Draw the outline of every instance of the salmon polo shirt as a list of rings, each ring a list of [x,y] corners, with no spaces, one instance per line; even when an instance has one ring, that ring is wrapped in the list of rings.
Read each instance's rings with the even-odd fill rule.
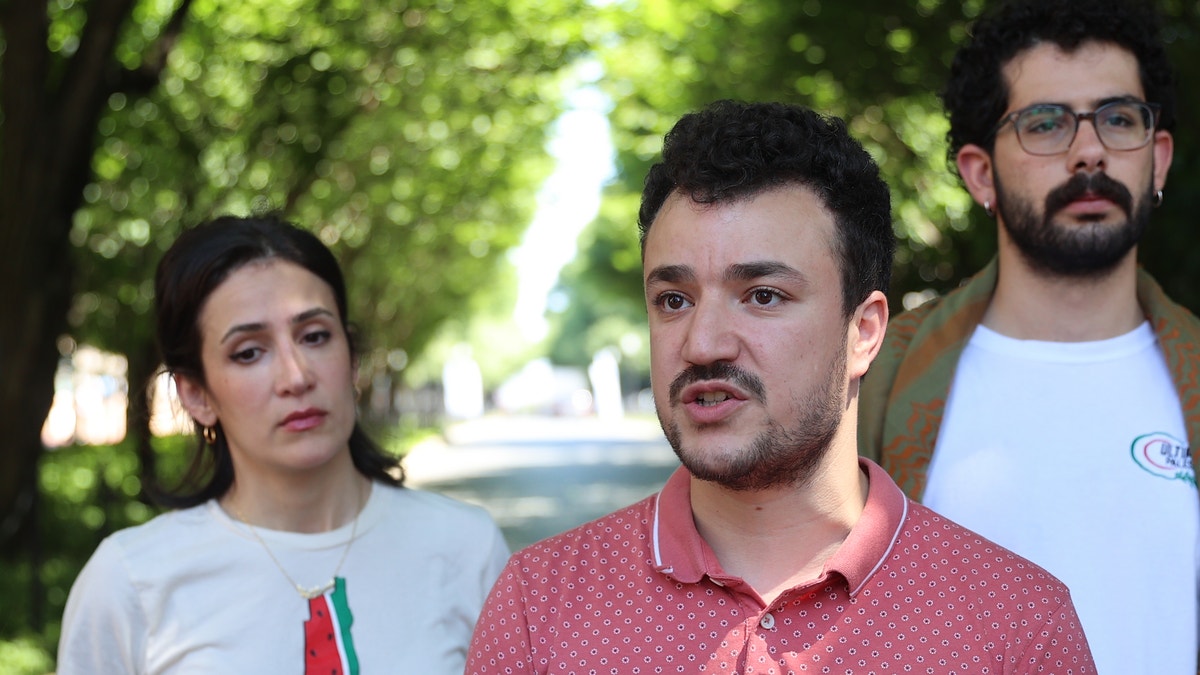
[[[860,460],[870,480],[863,515],[816,579],[786,591],[768,606],[744,580],[726,573],[694,525],[690,503],[690,475],[682,468],[672,475],[660,493],[624,509],[528,547],[512,556],[484,606],[469,649],[466,674],[632,675],[666,673],[918,673],[922,674],[1043,673],[1062,675],[1096,672],[1067,588],[1046,571],[908,499],[884,471],[869,460]]]

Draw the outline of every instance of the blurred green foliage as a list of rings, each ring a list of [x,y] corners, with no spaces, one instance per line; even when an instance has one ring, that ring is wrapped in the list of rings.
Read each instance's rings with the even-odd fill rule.
[[[943,293],[983,266],[995,252],[995,225],[971,200],[946,160],[946,121],[938,97],[955,49],[985,5],[984,0],[858,0],[646,0],[608,4],[604,16],[610,37],[597,47],[607,74],[601,85],[610,98],[618,178],[607,190],[601,214],[581,237],[580,259],[563,273],[559,292],[569,301],[555,320],[554,355],[581,364],[599,344],[615,345],[604,317],[622,317],[632,335],[644,314],[636,217],[643,176],[660,151],[662,137],[680,116],[719,98],[792,101],[846,119],[851,132],[877,160],[892,191],[894,221],[899,241],[890,294],[893,314],[935,293]],[[1200,311],[1200,256],[1183,254],[1200,247],[1200,233],[1191,222],[1200,208],[1200,193],[1187,187],[1200,181],[1200,128],[1193,123],[1200,106],[1200,91],[1185,85],[1200,76],[1200,9],[1196,3],[1172,0],[1160,3],[1165,17],[1164,35],[1180,82],[1175,156],[1163,206],[1156,211],[1151,231],[1139,249],[1142,262],[1177,301]]]
[[[574,66],[583,56],[600,59],[605,75],[595,84],[609,96],[617,171],[594,222],[581,237],[580,257],[564,271],[557,295],[568,300],[557,317],[550,352],[556,362],[584,365],[601,347],[618,347],[626,380],[638,381],[649,368],[635,217],[642,178],[659,151],[662,136],[680,115],[719,98],[795,101],[847,119],[852,132],[879,162],[892,188],[899,243],[891,300],[898,311],[908,293],[943,292],[983,265],[994,249],[994,230],[945,163],[944,118],[936,98],[953,52],[984,5],[984,0],[473,0],[193,0],[177,35],[171,22],[178,0],[136,0],[111,57],[116,66],[152,79],[151,86],[118,89],[102,102],[88,178],[62,249],[79,271],[67,324],[74,340],[128,354],[133,386],[155,368],[149,321],[152,266],[181,229],[217,213],[279,208],[334,247],[348,272],[352,318],[363,327],[370,347],[362,363],[364,383],[386,373],[432,381],[439,371],[419,355],[448,353],[461,338],[479,353],[520,343],[505,320],[516,284],[503,254],[517,243],[533,212],[537,187],[551,169],[544,141],[569,89],[579,84]],[[110,447],[71,447],[44,453],[39,460],[38,551],[0,557],[0,667],[40,673],[50,667],[63,603],[72,580],[103,535],[154,515],[140,500],[138,452],[128,443]],[[1200,256],[1189,255],[1200,236],[1190,219],[1200,208],[1200,146],[1195,118],[1200,91],[1183,86],[1179,92],[1179,127],[1167,197],[1141,250],[1143,262],[1174,297],[1200,309]],[[110,0],[42,2],[50,20],[43,54],[16,54],[0,33],[0,60],[46,58],[45,90],[63,81],[91,12]],[[1200,74],[1200,23],[1196,2],[1164,0],[1168,44],[1183,84]],[[492,385],[532,353],[516,347],[482,365]],[[153,442],[163,475],[178,470],[184,439]],[[15,10],[14,0],[0,0],[0,12]],[[393,433],[400,446],[410,432]]]
[[[337,254],[347,274],[351,319],[367,338],[359,369],[364,390],[393,387],[450,317],[461,315],[480,291],[512,279],[501,271],[531,218],[539,185],[552,168],[545,146],[549,127],[562,111],[573,64],[588,48],[583,34],[592,7],[584,0],[478,0],[469,4],[435,0],[57,0],[2,5],[0,26],[46,29],[45,44],[0,33],[0,57],[9,93],[17,83],[40,95],[0,98],[4,138],[41,138],[23,151],[49,158],[35,167],[0,143],[0,172],[7,176],[43,170],[42,193],[16,194],[11,179],[0,185],[0,204],[61,203],[68,222],[60,239],[45,223],[55,218],[35,209],[0,209],[0,241],[30,248],[7,251],[15,260],[70,260],[61,271],[35,263],[0,280],[0,290],[29,305],[8,310],[38,325],[14,333],[32,337],[0,351],[4,399],[29,407],[0,406],[0,426],[21,432],[0,459],[0,522],[6,531],[27,491],[41,420],[45,415],[55,359],[45,358],[64,328],[63,345],[88,344],[127,355],[133,400],[156,368],[151,316],[153,266],[181,230],[218,214],[278,210],[319,235]],[[95,143],[82,146],[84,172],[56,165],[68,151],[45,139],[68,135],[55,125],[65,118],[85,126],[95,111],[95,128],[73,129]],[[77,78],[87,78],[102,93],[97,110],[62,110]],[[144,438],[144,417],[135,407],[129,429]],[[90,39],[107,31],[117,36],[111,51]],[[58,191],[80,179],[78,194]],[[112,66],[89,71],[97,59]],[[53,180],[59,169],[71,180]]]
[[[52,671],[54,667],[54,661],[46,647],[33,638],[22,637],[9,641],[0,640],[0,675],[40,675]]]
[[[375,347],[363,362],[366,371],[384,369],[388,352],[401,348],[415,359],[445,320],[458,315],[479,289],[492,286],[505,252],[517,244],[532,215],[537,187],[552,168],[544,148],[548,127],[561,111],[568,66],[585,48],[580,33],[587,7],[577,0],[482,0],[468,4],[426,0],[395,2],[229,2],[197,1],[157,89],[138,100],[115,94],[100,124],[100,146],[92,163],[97,177],[85,190],[86,205],[77,212],[71,235],[84,276],[69,319],[80,340],[128,354],[149,345],[152,266],[181,228],[217,213],[279,208],[327,242],[343,262],[351,295],[350,313]],[[173,3],[141,3],[119,57],[134,61]]]
[[[143,502],[136,454],[130,442],[107,446],[70,446],[44,453],[39,468],[38,522],[36,568],[33,557],[0,557],[0,597],[5,597],[4,612],[0,612],[0,673],[44,673],[52,668],[60,620],[70,587],[83,565],[104,536],[119,529],[145,522],[159,511]],[[181,473],[189,439],[182,437],[156,438],[155,449],[161,460],[160,466],[167,484]],[[42,627],[30,626],[30,617],[39,614],[46,619]]]

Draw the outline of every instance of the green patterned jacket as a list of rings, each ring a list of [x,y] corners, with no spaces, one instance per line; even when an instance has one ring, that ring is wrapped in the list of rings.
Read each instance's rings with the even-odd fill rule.
[[[995,259],[962,287],[910,311],[899,314],[889,322],[884,346],[862,381],[859,404],[859,453],[879,463],[914,501],[921,498],[949,390],[959,356],[987,308],[996,284],[997,264]],[[1185,308],[1171,301],[1149,274],[1139,268],[1137,298],[1156,333],[1181,401],[1194,468],[1200,473],[1195,452],[1200,442],[1200,320]]]

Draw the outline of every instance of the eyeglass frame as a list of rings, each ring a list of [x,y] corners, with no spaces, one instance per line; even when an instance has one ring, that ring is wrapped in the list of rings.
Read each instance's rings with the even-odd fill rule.
[[[1092,123],[1099,141],[1107,149],[1118,151],[1128,151],[1141,149],[1150,144],[1158,127],[1161,104],[1131,98],[1112,100],[1101,104],[1091,111],[1085,112],[1078,112],[1063,104],[1051,103],[1036,103],[1004,115],[989,134],[989,138],[993,139],[1007,123],[1013,122],[1018,143],[1025,153],[1037,156],[1052,156],[1067,151],[1073,143],[1078,133],[1081,123],[1086,120]],[[1071,136],[1062,150],[1048,153],[1033,152],[1027,148],[1015,123],[1016,119],[1021,115],[1036,108],[1055,108],[1063,110],[1075,119],[1075,125]],[[1108,107],[1123,104],[1131,104],[1141,106],[1149,110],[1151,121],[1146,138],[1140,145],[1130,148],[1110,148],[1096,124],[1096,117],[1098,113]]]

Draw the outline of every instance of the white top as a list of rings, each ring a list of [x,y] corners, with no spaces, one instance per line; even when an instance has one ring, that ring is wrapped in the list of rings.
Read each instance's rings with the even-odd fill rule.
[[[960,358],[931,464],[924,504],[1044,567],[1069,586],[1100,674],[1196,673],[1198,564],[1200,557],[1200,511],[1181,405],[1149,323],[1128,334],[1104,341],[1069,343],[1015,340],[979,326]]]
[[[193,508],[163,514],[142,525],[117,532],[104,540],[74,583],[66,606],[58,656],[58,674],[95,673],[304,673],[304,623],[309,617],[308,601],[300,597],[246,526],[230,518],[213,500]],[[466,648],[483,601],[508,557],[507,544],[486,511],[436,494],[375,484],[359,519],[356,536],[339,575],[345,579],[348,604],[354,618],[351,633],[362,673],[462,674]],[[259,534],[296,582],[312,587],[327,582],[342,555],[352,524],[326,533],[304,534],[258,529]]]

